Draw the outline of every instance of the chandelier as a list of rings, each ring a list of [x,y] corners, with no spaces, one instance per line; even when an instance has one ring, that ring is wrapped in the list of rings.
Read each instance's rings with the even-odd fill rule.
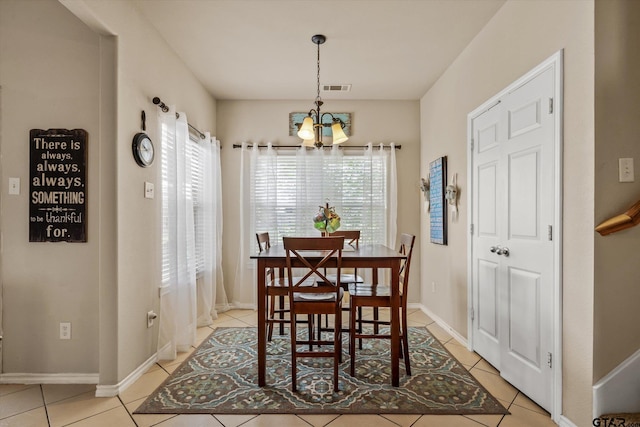
[[[303,140],[302,145],[307,146],[323,147],[322,139],[323,127],[331,127],[333,139],[333,144],[339,144],[348,140],[348,138],[344,131],[345,123],[339,118],[328,112],[321,113],[321,108],[323,102],[320,96],[320,45],[326,41],[326,36],[317,34],[310,39],[317,45],[317,96],[314,102],[316,107],[310,110],[307,117],[305,117],[297,135]],[[323,116],[327,115],[331,117],[331,123],[323,123]]]

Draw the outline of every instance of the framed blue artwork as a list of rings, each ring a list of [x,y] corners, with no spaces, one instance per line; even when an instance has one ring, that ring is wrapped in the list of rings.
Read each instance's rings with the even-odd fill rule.
[[[430,183],[430,191],[429,195],[430,209],[430,241],[435,244],[447,245],[447,206],[445,198],[445,190],[447,183],[447,157],[445,156],[437,159],[430,163],[429,167]]]
[[[304,118],[308,116],[308,112],[293,112],[289,114],[289,136],[296,136],[300,126],[303,122]],[[334,117],[341,119],[345,124],[344,131],[348,136],[352,136],[351,127],[351,113],[332,113]],[[330,126],[332,124],[331,115],[323,113],[322,121],[325,125],[323,128],[323,136],[331,136],[332,132]]]

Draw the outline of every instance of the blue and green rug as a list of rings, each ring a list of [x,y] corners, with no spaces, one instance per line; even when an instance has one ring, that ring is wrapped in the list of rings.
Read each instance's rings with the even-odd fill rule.
[[[447,414],[452,415],[507,414],[507,410],[424,328],[409,328],[412,376],[405,375],[404,364],[400,363],[400,387],[392,387],[390,383],[390,348],[387,340],[365,340],[363,349],[357,352],[356,377],[349,376],[348,344],[343,345],[345,356],[340,369],[340,393],[333,392],[331,359],[309,359],[298,362],[298,392],[291,392],[291,373],[289,340],[288,335],[275,337],[267,346],[267,387],[257,387],[257,332],[255,328],[220,328],[215,330],[143,403],[135,412],[139,414],[163,413],[178,414],[259,414],[278,413],[301,414]]]

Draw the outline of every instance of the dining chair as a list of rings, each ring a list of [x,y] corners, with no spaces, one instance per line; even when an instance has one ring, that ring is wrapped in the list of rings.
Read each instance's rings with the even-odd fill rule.
[[[345,246],[346,250],[359,249],[359,242],[361,233],[360,230],[339,230],[329,234],[322,232],[322,236],[345,237]],[[340,284],[346,292],[348,292],[350,283],[363,283],[364,279],[358,274],[358,269],[354,268],[347,272],[343,268],[340,277]],[[330,273],[325,276],[336,284],[336,274]],[[328,321],[325,320],[326,327],[320,329],[320,331],[331,331],[333,328],[329,328]],[[349,312],[349,305],[343,303],[343,312]],[[349,328],[344,328],[342,332],[348,332]]]
[[[286,274],[288,285],[291,322],[292,386],[292,391],[297,391],[297,361],[299,357],[310,358],[323,358],[332,357],[334,366],[334,391],[339,392],[339,383],[338,379],[339,365],[342,359],[342,329],[337,327],[333,335],[333,340],[323,339],[321,334],[317,338],[310,327],[307,339],[297,339],[297,315],[303,315],[313,319],[314,315],[332,314],[336,325],[341,324],[342,311],[343,287],[335,285],[340,281],[340,270],[342,263],[342,254],[344,243],[344,237],[283,237],[283,243],[286,255]],[[324,273],[324,269],[331,262],[330,266],[336,268],[337,282],[330,281]],[[308,344],[308,350],[297,348]],[[294,264],[297,276],[293,276]],[[314,280],[310,285],[309,279]]]
[[[345,244],[354,249],[358,249],[359,247],[360,234],[361,234],[360,230],[339,230],[329,234],[329,236],[336,237],[344,237]],[[347,291],[349,283],[363,283],[364,281],[362,277],[358,275],[357,267],[350,273],[341,272],[340,281],[341,286]],[[336,280],[336,274],[327,274],[327,278],[334,281]],[[326,237],[328,235],[324,232],[321,234]]]
[[[284,268],[277,275],[274,268],[270,268],[266,273],[267,282],[266,284],[267,296],[269,304],[269,308],[266,321],[268,334],[268,341],[272,340],[274,324],[279,324],[279,331],[280,335],[284,335],[284,325],[291,323],[285,316],[289,311],[285,304],[285,299],[288,295],[287,283],[284,277]],[[256,237],[258,244],[259,253],[271,248],[269,232],[256,233]],[[278,302],[278,306],[276,309],[276,298]]]
[[[376,315],[373,319],[364,319],[360,310],[364,307],[372,307],[374,311],[383,307],[391,307],[391,287],[387,284],[376,284],[377,280],[374,278],[373,283],[355,283],[349,286],[350,304],[350,344],[349,348],[350,356],[350,375],[355,377],[355,366],[356,352],[355,343],[356,339],[391,339],[390,332],[381,333],[378,327],[382,325],[390,325],[390,321],[378,319]],[[399,253],[406,257],[402,262],[399,274],[400,318],[400,356],[404,359],[406,374],[411,376],[408,342],[407,307],[409,275],[412,253],[416,236],[404,233],[400,237]],[[363,324],[371,324],[375,327],[372,333],[369,329],[363,329]]]

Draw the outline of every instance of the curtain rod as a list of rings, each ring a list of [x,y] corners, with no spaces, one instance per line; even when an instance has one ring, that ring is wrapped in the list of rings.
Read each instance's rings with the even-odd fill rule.
[[[161,109],[165,113],[169,111],[169,107],[163,102],[161,100],[159,97],[154,97],[152,101],[154,105],[158,105]],[[205,139],[205,135],[204,133],[200,131],[189,123],[187,123],[189,128],[199,135],[201,139]],[[176,118],[179,118],[179,113],[176,112]]]
[[[295,149],[300,148],[300,145],[271,145],[275,149]],[[369,148],[365,145],[346,145],[340,148],[348,149],[355,148],[353,149],[362,148]],[[242,144],[233,144],[233,148],[242,148]],[[262,144],[258,144],[258,148],[266,148],[269,146]],[[332,148],[332,145],[323,145],[322,148],[326,149],[328,148]],[[394,145],[395,149],[401,149],[401,145]],[[384,145],[383,148],[389,149],[392,147],[389,145]],[[254,146],[250,144],[246,147],[251,148]],[[374,149],[377,146],[373,146]],[[316,148],[314,147],[308,147],[311,148]]]

